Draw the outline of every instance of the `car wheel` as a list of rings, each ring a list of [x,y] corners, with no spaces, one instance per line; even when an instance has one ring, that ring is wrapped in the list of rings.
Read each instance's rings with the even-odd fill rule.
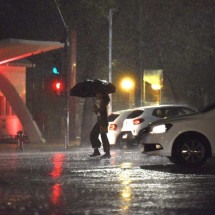
[[[182,165],[188,167],[198,167],[204,164],[206,161],[208,157],[208,149],[206,141],[203,137],[199,136],[193,136],[189,137],[188,137],[180,139],[177,143],[174,154],[176,155],[171,158],[173,163]]]

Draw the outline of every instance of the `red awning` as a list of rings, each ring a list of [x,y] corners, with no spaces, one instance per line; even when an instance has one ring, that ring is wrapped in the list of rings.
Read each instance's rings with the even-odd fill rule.
[[[47,41],[35,41],[31,40],[13,39],[8,39],[0,41],[0,65],[3,64],[13,61],[21,59],[35,55],[50,51],[57,49],[63,48],[64,44],[59,42]]]

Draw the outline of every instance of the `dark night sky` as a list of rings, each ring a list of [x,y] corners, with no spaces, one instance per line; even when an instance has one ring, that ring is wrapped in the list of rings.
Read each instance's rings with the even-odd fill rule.
[[[113,17],[113,58],[116,62],[114,71],[121,75],[125,71],[132,71],[136,76],[137,50],[142,50],[144,58],[143,65],[146,68],[164,68],[165,72],[171,77],[175,86],[180,86],[181,82],[188,88],[196,88],[196,84],[200,89],[200,83],[202,88],[208,88],[208,80],[214,70],[213,37],[214,39],[214,0],[117,0],[116,10]],[[11,38],[48,41],[64,41],[65,29],[54,0],[1,0],[0,21],[0,39]],[[108,21],[105,17],[100,17],[95,7],[90,8],[90,4],[86,5],[79,5],[79,0],[62,0],[63,6],[71,25],[74,25],[78,33],[78,74],[80,79],[94,76],[95,74],[105,78],[107,73],[108,57]],[[137,6],[135,2],[142,2],[142,26],[139,21]],[[138,38],[142,28],[142,37],[141,42]],[[210,90],[214,95],[214,89],[211,88]],[[195,76],[191,71],[195,71]],[[203,76],[205,81],[201,81]],[[176,87],[181,92],[180,87]],[[190,83],[198,83],[191,85]],[[210,86],[214,86],[213,82]]]
[[[44,40],[50,41],[54,40],[59,41],[63,39],[64,31],[64,27],[55,4],[55,0],[24,0],[20,1],[14,0],[1,0],[0,23],[0,39],[13,38],[21,39]]]

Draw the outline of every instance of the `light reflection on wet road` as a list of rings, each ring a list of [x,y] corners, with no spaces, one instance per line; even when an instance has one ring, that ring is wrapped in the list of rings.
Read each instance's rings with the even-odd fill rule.
[[[110,160],[101,160],[98,158],[90,158],[87,156],[91,153],[91,149],[81,148],[58,152],[33,152],[9,153],[0,153],[0,215],[15,214],[32,214],[36,215],[43,214],[102,214],[192,214],[214,214],[215,208],[215,163],[212,159],[205,166],[198,170],[188,170],[179,168],[170,163],[166,158],[148,157],[141,154],[139,150],[112,150],[112,156]]]

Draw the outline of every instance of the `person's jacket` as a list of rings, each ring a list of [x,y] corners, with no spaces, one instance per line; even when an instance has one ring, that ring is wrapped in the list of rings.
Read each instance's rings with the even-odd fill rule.
[[[102,99],[103,100],[100,100],[99,104],[96,106],[95,111],[97,115],[98,121],[101,126],[108,126],[108,119],[107,115],[108,117],[107,110],[107,103],[106,101]]]

